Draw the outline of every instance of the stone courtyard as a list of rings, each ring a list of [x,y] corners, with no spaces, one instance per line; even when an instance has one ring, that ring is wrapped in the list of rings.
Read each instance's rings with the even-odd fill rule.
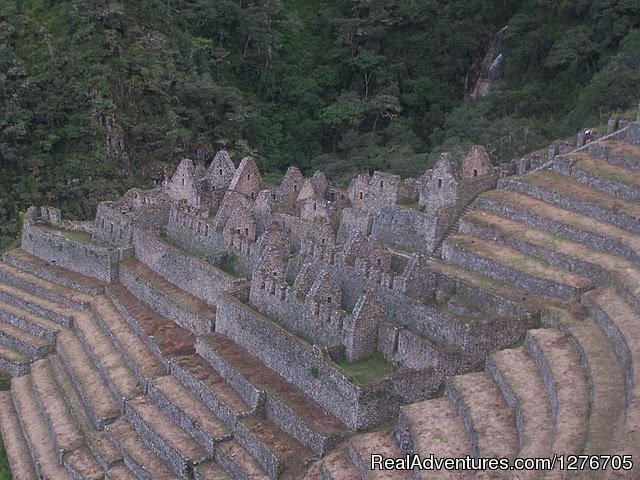
[[[557,141],[545,150],[494,168],[482,145],[461,154],[443,153],[435,166],[418,178],[404,178],[384,172],[358,175],[346,190],[331,186],[321,171],[307,177],[291,166],[278,186],[264,182],[253,158],[244,158],[237,167],[223,150],[203,165],[184,158],[164,183],[151,190],[132,189],[118,200],[100,203],[94,221],[65,221],[54,206],[31,207],[25,215],[21,247],[6,254],[0,266],[0,369],[12,377],[10,390],[0,392],[0,427],[14,479],[86,480],[251,479],[349,480],[353,479],[578,478],[577,472],[446,472],[370,470],[371,455],[441,457],[550,457],[554,454],[632,454],[640,465],[640,258],[640,126],[626,117],[613,117],[606,131],[580,131],[575,142]],[[583,478],[639,478],[640,467],[624,472],[610,467]]]

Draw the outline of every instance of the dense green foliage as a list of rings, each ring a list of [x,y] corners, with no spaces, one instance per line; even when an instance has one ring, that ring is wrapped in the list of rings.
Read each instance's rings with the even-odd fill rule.
[[[200,151],[227,147],[236,156],[255,154],[263,171],[276,179],[290,163],[309,171],[321,167],[337,182],[361,170],[384,169],[407,175],[422,172],[441,148],[473,142],[487,144],[496,162],[512,158],[582,126],[598,123],[612,110],[623,109],[637,101],[640,60],[640,0],[598,2],[582,0],[142,0],[117,2],[104,0],[6,0],[0,7],[0,245],[16,234],[20,211],[32,203],[54,203],[74,217],[89,217],[98,200],[114,196],[126,188],[161,176],[162,166]],[[473,62],[482,58],[494,34],[505,26],[500,85],[489,97],[464,103],[465,80]]]

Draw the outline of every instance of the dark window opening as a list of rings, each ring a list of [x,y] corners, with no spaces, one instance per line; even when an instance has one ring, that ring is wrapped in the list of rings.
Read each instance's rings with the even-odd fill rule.
[[[332,297],[330,296],[328,297],[327,298],[327,303],[330,304],[332,303]]]
[[[359,199],[363,199],[363,192],[359,192]]]
[[[380,188],[382,189],[384,186],[384,181],[380,181]]]
[[[473,171],[473,177],[478,177],[478,171],[479,170],[475,169]]]
[[[219,175],[223,175],[223,171],[220,167],[219,171]]]
[[[438,188],[442,188],[443,182],[443,180],[442,179],[438,179],[438,180],[437,184]]]

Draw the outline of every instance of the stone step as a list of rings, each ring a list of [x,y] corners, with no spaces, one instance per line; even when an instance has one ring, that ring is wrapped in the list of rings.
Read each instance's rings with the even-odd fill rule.
[[[640,172],[640,147],[620,140],[611,139],[606,141],[591,143],[586,149],[590,154],[597,158],[603,159],[610,163],[632,171]]]
[[[555,421],[556,430],[553,448],[553,453],[564,454],[580,454],[584,450],[589,422],[589,395],[587,379],[581,365],[580,360],[567,335],[555,329],[537,329],[529,330],[525,338],[524,346],[536,363],[546,387],[551,404],[552,414]]]
[[[516,221],[589,246],[594,249],[625,257],[636,262],[640,261],[640,235],[630,232],[605,221],[549,203],[519,192],[502,189],[483,193],[477,200],[478,208],[489,210]]]
[[[254,416],[243,418],[238,421],[234,434],[236,441],[255,458],[265,472],[272,478],[279,478],[298,479],[304,474],[304,465],[313,457],[313,453],[307,448],[281,430],[262,413]]]
[[[130,258],[121,264],[120,280],[123,285],[138,298],[149,306],[159,314],[172,319],[182,327],[193,333],[205,333],[214,331],[215,319],[215,308],[179,288],[134,258]]]
[[[349,455],[348,445],[337,449],[325,457],[322,461],[321,468],[322,478],[329,480],[350,480],[360,478],[360,473],[356,468]]]
[[[305,394],[269,368],[257,358],[223,335],[215,333],[199,336],[195,348],[201,356],[219,372],[222,377],[229,382],[251,407],[255,408],[264,400],[267,416],[282,429],[318,454],[322,453],[329,446],[336,443],[348,431],[347,427],[334,416],[317,404]],[[293,424],[297,428],[290,428]]]
[[[12,377],[16,377],[27,374],[30,370],[31,358],[23,353],[12,348],[0,344],[0,371]]]
[[[57,355],[51,355],[49,358],[50,365],[55,377],[59,389],[69,410],[86,441],[94,456],[106,471],[122,461],[122,457],[106,435],[104,431],[99,431],[95,429],[85,405],[83,403],[66,371],[62,365]]]
[[[195,336],[169,319],[160,315],[136,298],[123,286],[118,283],[107,288],[106,293],[124,318],[160,361],[165,362],[168,369],[171,357],[176,357],[195,354]]]
[[[219,444],[216,450],[215,459],[228,475],[235,480],[266,480],[270,478],[262,469],[256,460],[235,440],[229,440]]]
[[[413,479],[412,472],[400,470],[391,471],[371,468],[372,464],[372,455],[379,454],[386,458],[401,458],[403,454],[392,432],[384,430],[353,436],[349,441],[348,446],[349,455],[359,474],[361,479],[382,480],[390,480]]]
[[[207,362],[200,355],[194,354],[174,358],[171,363],[171,372],[179,381],[205,404],[229,429],[233,430],[239,417],[248,415],[252,410],[234,388]]]
[[[34,395],[30,374],[13,379],[11,389],[14,405],[35,466],[36,472],[39,478],[54,480],[68,480],[72,478],[69,473],[61,464],[61,453],[56,451],[47,426]]]
[[[96,314],[96,319],[102,330],[108,337],[119,352],[140,383],[144,384],[147,379],[155,378],[166,374],[168,370],[165,366],[139,337],[113,303],[105,295],[95,297],[90,306]]]
[[[60,285],[78,290],[91,295],[96,295],[103,292],[105,283],[97,279],[70,270],[60,266],[51,264],[19,248],[6,253],[3,257],[3,261],[23,270],[47,280]]]
[[[0,432],[13,480],[33,480],[37,477],[32,460],[29,448],[21,428],[21,426],[12,400],[11,391],[0,391]]]
[[[626,277],[632,286],[640,284],[640,267],[627,259],[589,248],[588,246],[560,237],[546,231],[533,228],[519,222],[485,210],[477,210],[467,215],[462,222],[461,232],[481,237],[487,240],[509,246],[521,252],[538,258],[563,269],[583,275],[588,276],[601,283],[606,282],[614,277]]]
[[[593,282],[585,276],[572,273],[525,254],[505,245],[500,245],[469,234],[463,234],[450,237],[446,242],[443,249],[445,260],[488,275],[497,280],[508,283],[522,290],[528,290],[534,293],[568,300],[576,297],[593,286]]]
[[[613,345],[591,317],[579,320],[565,314],[560,320],[552,322],[557,328],[567,335],[574,349],[579,355],[581,365],[587,376],[591,402],[589,422],[589,432],[585,448],[586,452],[592,454],[605,454],[611,447],[611,442],[622,423],[625,406],[625,384],[622,366],[616,356]]]
[[[557,157],[554,163],[554,169],[560,173],[567,175],[588,186],[630,201],[640,201],[640,173],[615,165],[594,157],[581,150],[565,156]]]
[[[614,224],[622,228],[640,234],[640,205],[585,185],[571,178],[555,172],[544,170],[501,180],[498,186],[524,193],[545,201],[580,212],[606,222]]]
[[[145,444],[136,431],[129,423],[122,419],[119,419],[106,427],[105,431],[115,446],[116,445],[124,459],[125,464],[135,475],[140,480],[176,480],[180,478],[171,471],[166,463],[160,458]]]
[[[149,382],[148,389],[148,394],[169,417],[198,441],[203,448],[212,456],[214,452],[216,444],[232,436],[232,432],[225,424],[212,414],[211,410],[196,396],[179,382],[176,377],[170,375],[157,378]]]
[[[472,454],[477,457],[503,457],[514,458],[518,451],[518,438],[514,411],[506,402],[493,378],[486,372],[479,372],[451,377],[447,380],[445,387],[445,395],[452,401],[466,428],[470,441]]]
[[[22,290],[31,294],[74,309],[81,310],[85,307],[88,296],[83,293],[63,286],[44,279],[6,263],[0,261],[0,282]]]
[[[486,369],[493,377],[507,402],[515,411],[515,415],[520,447],[517,457],[526,458],[547,457],[551,455],[554,433],[552,412],[545,385],[540,375],[536,364],[522,346],[514,349],[508,349],[494,353],[487,358]]]
[[[144,396],[126,401],[124,415],[133,426],[142,439],[159,457],[164,459],[175,474],[183,478],[189,478],[193,465],[205,460],[210,457],[201,445],[157,406],[149,396]]]
[[[401,407],[398,421],[397,436],[404,453],[412,455],[416,454],[426,459],[432,454],[437,458],[463,458],[472,453],[470,441],[461,418],[450,400],[446,396],[408,405]],[[417,478],[434,478],[451,480],[459,478],[459,472],[438,471],[424,473],[416,472]]]
[[[210,460],[198,465],[194,467],[194,480],[233,480],[225,471],[215,460]]]
[[[0,320],[0,344],[19,351],[32,358],[41,358],[45,356],[53,350],[53,343],[48,339],[34,335],[11,324],[4,321]]]
[[[105,480],[138,480],[138,477],[123,463],[121,463],[108,470],[105,475]]]
[[[84,349],[80,341],[70,332],[62,332],[58,337],[56,351],[60,360],[85,406],[95,428],[101,429],[108,423],[120,415],[120,408],[107,385]]]
[[[31,374],[34,395],[37,400],[57,451],[62,452],[64,464],[70,471],[77,472],[81,478],[100,478],[102,474],[102,469],[86,445],[84,436],[77,426],[59,389],[49,362],[46,358],[36,362],[32,365]]]

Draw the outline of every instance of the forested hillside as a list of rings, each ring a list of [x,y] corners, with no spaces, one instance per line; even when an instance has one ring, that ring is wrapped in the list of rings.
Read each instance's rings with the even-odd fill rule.
[[[236,157],[255,154],[263,172],[275,179],[292,163],[308,172],[322,167],[337,183],[362,170],[383,169],[405,175],[420,174],[441,149],[471,142],[486,144],[495,162],[508,160],[580,127],[600,123],[611,111],[626,109],[640,98],[640,0],[197,0],[3,0],[0,5],[0,243],[8,243],[16,234],[20,212],[33,203],[54,203],[70,216],[87,217],[99,200],[111,197],[131,186],[161,180],[165,165],[173,165],[183,157],[201,158],[223,146]],[[464,101],[478,67],[491,45],[502,53],[497,82],[487,97]]]

